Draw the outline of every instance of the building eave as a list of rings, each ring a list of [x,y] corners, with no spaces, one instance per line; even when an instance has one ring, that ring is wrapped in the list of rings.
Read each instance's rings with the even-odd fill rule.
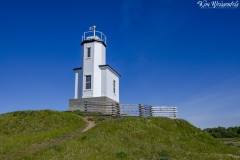
[[[111,67],[108,65],[99,65],[100,69],[101,67],[105,67],[109,68],[109,69],[120,77],[122,76]]]
[[[81,67],[79,68],[75,68],[72,70],[76,71],[77,70],[81,70],[83,68]]]

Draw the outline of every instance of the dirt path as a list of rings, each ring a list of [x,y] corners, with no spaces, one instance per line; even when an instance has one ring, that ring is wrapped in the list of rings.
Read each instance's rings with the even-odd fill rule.
[[[95,126],[97,124],[93,121],[89,121],[87,117],[83,117],[82,119],[86,122],[87,126],[83,129],[81,128],[78,130],[67,135],[65,135],[61,137],[54,140],[50,141],[43,142],[39,144],[31,144],[33,145],[29,148],[23,151],[18,152],[13,155],[8,156],[3,158],[4,160],[8,160],[17,158],[25,154],[27,154],[32,153],[44,148],[49,147],[58,146],[59,143],[78,136],[79,135],[89,130]]]
[[[92,121],[89,121],[85,116],[83,119],[87,124],[87,126],[83,129],[81,133],[85,132],[92,128],[96,125],[96,123]]]

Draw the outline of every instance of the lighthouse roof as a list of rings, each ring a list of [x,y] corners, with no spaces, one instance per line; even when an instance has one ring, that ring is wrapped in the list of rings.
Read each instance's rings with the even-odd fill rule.
[[[107,46],[104,41],[96,39],[89,39],[91,38],[84,40],[81,42],[81,45],[85,44],[85,43],[98,42],[102,43],[106,48]]]
[[[100,68],[104,68],[105,67],[109,69],[119,77],[120,77],[122,76],[113,69],[113,68],[106,64],[107,65],[99,65]]]

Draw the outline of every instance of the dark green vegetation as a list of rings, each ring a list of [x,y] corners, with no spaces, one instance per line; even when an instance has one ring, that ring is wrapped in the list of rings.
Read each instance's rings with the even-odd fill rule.
[[[240,126],[238,127],[228,127],[230,128],[220,127],[220,126],[216,128],[207,128],[203,130],[208,133],[214,137],[215,138],[231,138],[240,137]]]
[[[177,159],[207,159],[211,160],[226,159],[240,159],[240,151],[225,144],[219,140],[215,139],[205,132],[193,126],[186,121],[178,119],[158,118],[150,117],[152,118],[126,117],[122,118],[116,117],[104,117],[88,116],[87,119],[98,123],[96,126],[85,132],[81,133],[85,125],[82,116],[81,112],[74,112],[32,111],[17,112],[0,115],[0,159],[82,159],[86,160],[97,159],[140,159],[144,160]]]

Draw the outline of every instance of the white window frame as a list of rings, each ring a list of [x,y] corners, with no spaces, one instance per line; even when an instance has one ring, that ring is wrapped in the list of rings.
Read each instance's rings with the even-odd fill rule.
[[[113,80],[113,93],[115,96],[116,92],[116,80]]]
[[[92,75],[90,74],[86,75],[85,76],[85,87],[84,85],[85,90],[92,90]],[[90,76],[90,82],[87,82],[87,77]],[[90,83],[90,89],[88,88],[87,87],[87,83]]]
[[[87,47],[86,56],[87,59],[91,58],[91,47]]]

